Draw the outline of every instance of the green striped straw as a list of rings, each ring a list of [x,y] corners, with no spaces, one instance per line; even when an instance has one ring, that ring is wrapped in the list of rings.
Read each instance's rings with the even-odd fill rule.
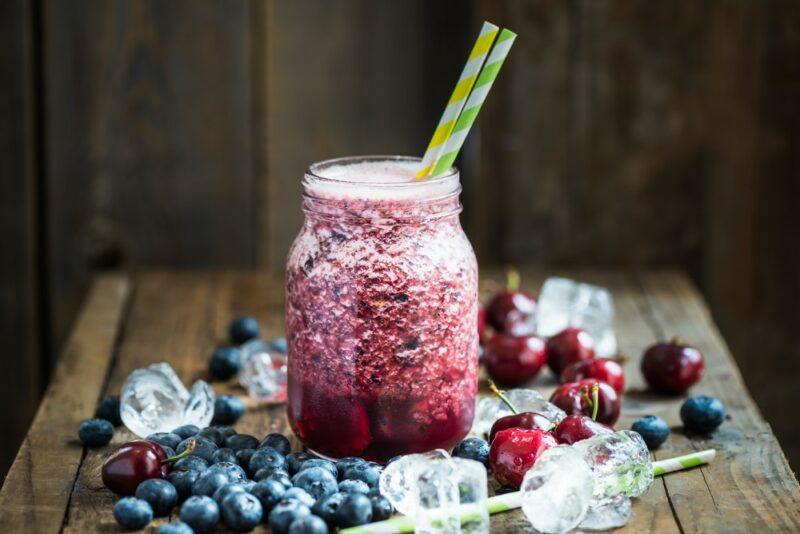
[[[463,145],[467,135],[479,112],[517,36],[514,32],[504,28],[500,33],[488,58],[475,83],[474,87],[467,100],[445,145],[441,155],[436,162],[430,174],[436,176],[450,169]]]
[[[653,475],[658,476],[710,463],[714,459],[716,452],[713,448],[669,459],[653,462]],[[339,530],[340,534],[393,534],[410,533],[414,531],[413,521],[408,516],[397,516],[390,519],[365,525]],[[521,507],[521,492],[517,491],[491,497],[486,501],[489,514],[496,514]],[[469,511],[461,516],[462,522],[468,521],[473,517]]]
[[[465,65],[423,157],[421,167],[416,176],[420,178],[427,176],[444,149],[445,142],[449,137],[463,108],[499,30],[497,26],[488,22],[484,22],[478,37],[475,42]]]

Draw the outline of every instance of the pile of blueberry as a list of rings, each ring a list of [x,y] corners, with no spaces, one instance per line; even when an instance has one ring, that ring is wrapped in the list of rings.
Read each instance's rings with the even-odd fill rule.
[[[174,453],[182,457],[173,463],[166,477],[149,478],[138,482],[134,495],[121,498],[114,507],[114,516],[122,527],[133,529],[145,527],[154,517],[165,517],[179,504],[179,520],[159,527],[158,533],[206,532],[221,523],[235,531],[247,531],[262,523],[267,523],[275,534],[323,534],[336,527],[351,527],[388,518],[395,512],[390,502],[379,493],[377,487],[382,468],[379,464],[356,458],[344,458],[334,462],[303,452],[291,452],[289,440],[282,434],[272,433],[260,440],[251,435],[239,434],[229,426],[213,426],[202,429],[188,424],[167,433],[158,433],[147,437],[147,442],[159,444],[170,457]]]

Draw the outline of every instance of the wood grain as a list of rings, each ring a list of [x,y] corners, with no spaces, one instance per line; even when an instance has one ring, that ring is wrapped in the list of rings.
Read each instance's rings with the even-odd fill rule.
[[[82,420],[91,417],[104,387],[116,340],[120,334],[130,283],[126,277],[109,275],[98,278],[92,287],[63,352],[57,370],[0,492],[0,505],[3,509],[0,519],[0,532],[11,532],[27,530],[39,532],[57,532],[61,527],[73,489],[77,472],[84,459],[84,450],[76,436],[77,429]]]

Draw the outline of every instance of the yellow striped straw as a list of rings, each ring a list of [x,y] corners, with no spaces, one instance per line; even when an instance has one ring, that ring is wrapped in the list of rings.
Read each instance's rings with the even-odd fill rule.
[[[498,27],[488,22],[484,22],[480,33],[476,41],[443,113],[423,157],[421,167],[415,178],[422,178],[430,174],[434,164],[442,154],[445,142],[450,135],[473,87],[483,64],[499,30]]]
[[[475,83],[474,88],[470,94],[449,136],[444,143],[444,147],[429,174],[435,176],[447,171],[453,164],[479,111],[501,68],[517,36],[513,31],[503,29],[500,33],[490,54]]]

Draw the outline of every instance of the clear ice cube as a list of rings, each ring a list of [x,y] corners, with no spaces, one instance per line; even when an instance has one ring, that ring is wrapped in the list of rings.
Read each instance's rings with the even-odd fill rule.
[[[563,533],[575,528],[585,518],[591,502],[593,485],[592,472],[582,453],[571,446],[558,446],[545,451],[530,470],[526,473],[521,486],[521,506],[524,514],[534,528],[543,533]]]
[[[546,280],[540,292],[536,312],[536,321],[537,333],[544,337],[553,336],[569,326],[579,327],[587,331],[595,342],[595,348],[599,356],[613,356],[617,349],[616,338],[612,328],[614,312],[613,298],[606,289],[597,286],[577,282],[566,278],[554,277]]]
[[[181,425],[192,424],[202,427],[208,426],[213,416],[215,398],[213,390],[205,381],[199,380],[192,386],[191,392],[187,390],[172,368],[166,363],[158,363],[132,372],[124,382],[121,392],[121,418],[126,427],[141,438],[156,432],[168,432]]]
[[[648,489],[654,478],[652,464],[649,452],[641,436],[636,432],[625,430],[610,434],[598,435],[576,443],[573,447],[580,451],[593,471],[593,506],[604,506],[618,497],[638,497]]]
[[[287,368],[287,359],[286,354],[277,350],[270,344],[256,338],[246,343],[241,347],[242,363],[238,377],[240,383],[248,392],[251,397],[266,403],[274,403],[286,401]]]
[[[551,403],[535,390],[529,389],[514,389],[506,392],[506,396],[519,412],[525,412],[530,411],[540,413],[555,423],[560,421],[567,415],[564,411]],[[478,400],[476,411],[471,430],[471,434],[481,437],[488,433],[496,420],[507,415],[511,415],[512,411],[498,397],[483,397]]]
[[[447,451],[439,449],[425,453],[405,455],[387,465],[381,474],[379,483],[380,493],[390,501],[399,512],[405,515],[410,515],[413,510],[415,482],[415,470],[418,466],[426,464],[428,461],[449,459],[450,455]]]
[[[607,530],[622,527],[628,522],[632,514],[631,500],[626,497],[617,497],[607,501],[604,505],[591,506],[582,522],[580,523],[579,528],[583,530]]]

